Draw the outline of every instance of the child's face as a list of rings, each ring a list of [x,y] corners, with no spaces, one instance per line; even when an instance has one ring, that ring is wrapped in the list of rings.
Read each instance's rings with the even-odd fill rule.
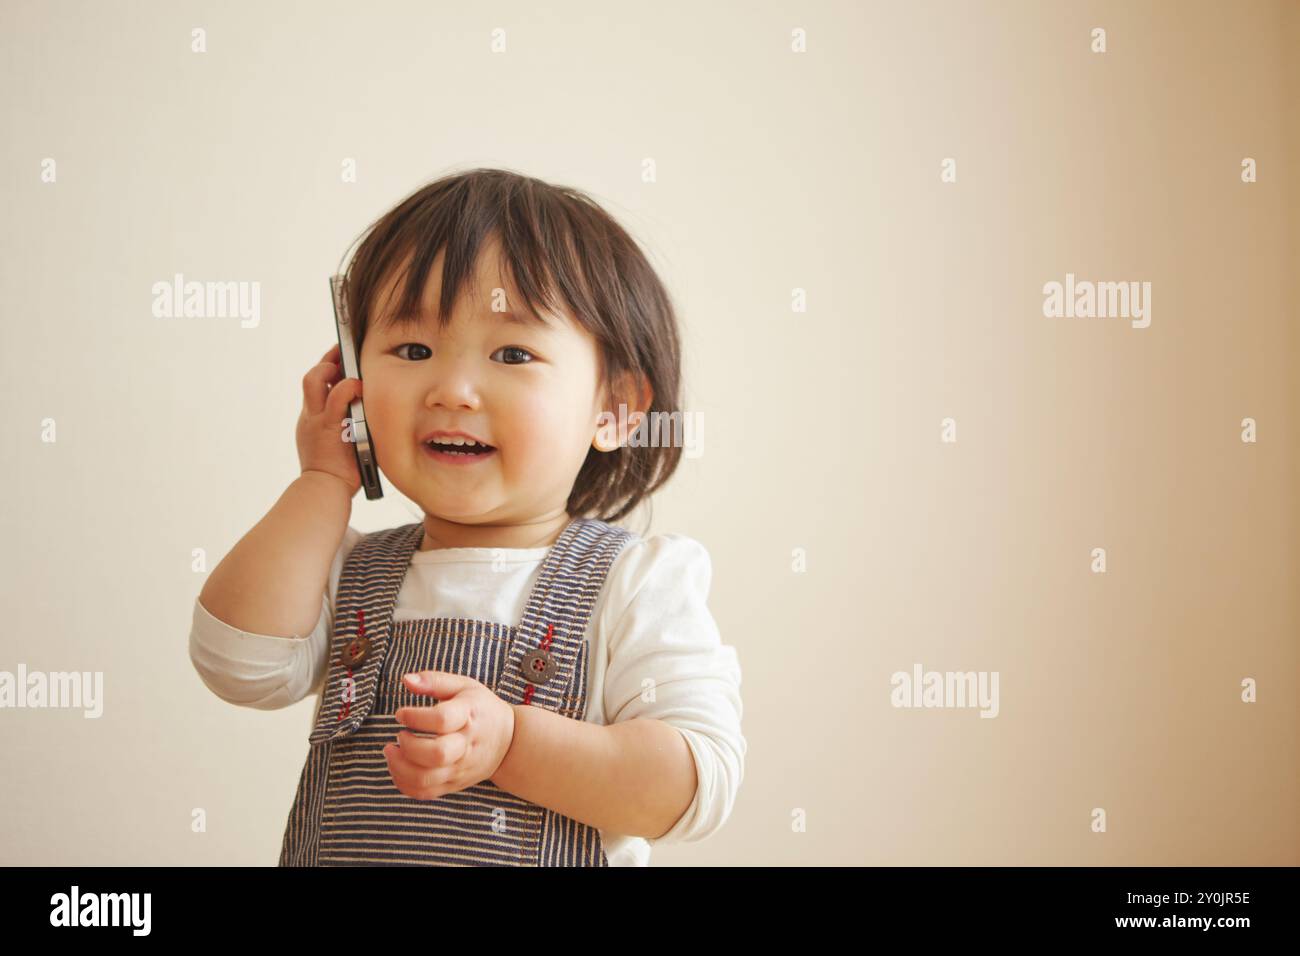
[[[492,289],[504,288],[506,311],[527,311],[527,303],[498,271],[498,246],[495,239],[485,244],[446,329],[438,329],[434,315],[441,288],[443,252],[434,261],[422,302],[421,325],[384,329],[379,320],[397,301],[399,266],[380,291],[360,355],[364,407],[379,463],[390,482],[432,517],[465,524],[526,524],[562,516],[576,477],[593,442],[605,397],[598,390],[599,358],[595,338],[564,315],[548,314],[552,328],[512,322],[501,312],[492,312]],[[493,454],[467,464],[444,463],[429,455],[421,439],[433,430],[462,430],[495,447]]]

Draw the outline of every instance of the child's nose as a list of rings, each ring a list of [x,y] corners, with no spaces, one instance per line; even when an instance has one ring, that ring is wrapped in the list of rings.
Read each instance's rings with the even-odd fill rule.
[[[478,408],[481,402],[480,387],[473,374],[463,367],[459,369],[449,369],[437,375],[428,387],[425,399],[426,407],[431,408],[439,406],[472,409]]]

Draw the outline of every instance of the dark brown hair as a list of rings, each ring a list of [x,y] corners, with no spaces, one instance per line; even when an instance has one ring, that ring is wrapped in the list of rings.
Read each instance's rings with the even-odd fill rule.
[[[346,274],[347,296],[358,354],[373,317],[375,302],[389,276],[408,258],[404,286],[380,321],[386,326],[419,322],[420,301],[435,257],[445,248],[437,320],[444,329],[450,322],[453,308],[486,240],[497,237],[505,270],[533,311],[563,312],[596,339],[603,386],[644,376],[654,396],[638,434],[648,436],[653,413],[680,413],[680,343],[675,312],[668,293],[634,239],[590,197],[573,188],[554,185],[507,170],[482,168],[443,177],[417,190],[365,230]],[[571,517],[592,516],[611,522],[624,517],[671,477],[681,458],[681,446],[672,441],[658,447],[621,447],[609,453],[590,448],[565,506]],[[635,390],[623,399],[632,403]]]

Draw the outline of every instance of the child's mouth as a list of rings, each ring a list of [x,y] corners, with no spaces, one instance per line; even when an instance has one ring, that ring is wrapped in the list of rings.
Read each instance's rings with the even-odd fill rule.
[[[460,465],[466,465],[483,461],[491,457],[496,451],[495,447],[477,444],[456,445],[448,443],[431,442],[422,443],[425,452],[432,460],[447,464]]]

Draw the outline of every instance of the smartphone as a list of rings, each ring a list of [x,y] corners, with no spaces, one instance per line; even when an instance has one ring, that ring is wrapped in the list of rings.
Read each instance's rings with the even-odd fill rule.
[[[362,399],[356,398],[350,404],[350,416],[352,424],[353,443],[360,475],[367,499],[380,499],[383,495],[373,444],[368,432]],[[342,361],[342,375],[347,378],[360,378],[359,362],[354,343],[353,328],[348,310],[345,292],[344,276],[340,274],[329,278],[334,311],[336,330]]]

